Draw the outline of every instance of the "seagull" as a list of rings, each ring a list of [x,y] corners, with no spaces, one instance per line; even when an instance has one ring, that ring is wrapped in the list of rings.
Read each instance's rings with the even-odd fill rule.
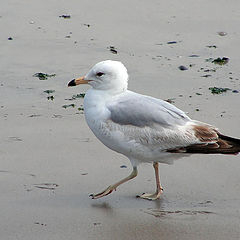
[[[108,195],[120,185],[136,177],[138,173],[137,166],[144,162],[152,163],[155,171],[156,187],[156,191],[150,194],[144,193],[138,197],[145,199],[152,200],[159,199],[163,191],[160,181],[159,170],[159,163],[167,163],[176,159],[194,154],[238,154],[240,151],[240,139],[236,139],[222,134],[214,126],[189,118],[184,112],[173,105],[163,100],[140,94],[128,90],[128,73],[126,67],[119,61],[106,60],[98,63],[84,76],[73,80],[68,83],[68,86],[75,86],[81,84],[87,84],[91,86],[84,98],[84,112],[86,121],[89,127],[97,138],[105,145],[112,150],[125,155],[131,162],[133,169],[130,175],[111,185],[101,192],[96,194],[91,194],[92,199],[97,199]]]

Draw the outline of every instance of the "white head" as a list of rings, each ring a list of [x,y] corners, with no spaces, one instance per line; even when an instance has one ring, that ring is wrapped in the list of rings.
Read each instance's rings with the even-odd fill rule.
[[[98,63],[83,77],[76,79],[72,80],[69,84],[68,86],[74,86],[80,84],[84,84],[88,83],[90,85],[95,89],[102,90],[109,90],[115,92],[122,92],[127,90],[128,82],[128,75],[127,70],[124,65],[120,62],[118,61],[107,60]]]

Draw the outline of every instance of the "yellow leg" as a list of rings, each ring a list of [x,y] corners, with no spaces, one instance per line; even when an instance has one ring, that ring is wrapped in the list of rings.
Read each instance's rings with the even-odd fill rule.
[[[160,183],[159,171],[158,166],[159,164],[156,162],[154,162],[153,165],[155,171],[156,185],[156,192],[154,194],[150,194],[146,193],[143,194],[139,197],[141,198],[149,200],[154,200],[159,199],[161,194],[162,194],[163,190],[163,189]]]
[[[133,167],[133,170],[129,176],[112,185],[111,185],[108,187],[103,191],[97,194],[92,194],[89,196],[93,198],[91,199],[96,199],[100,198],[109,194],[114,190],[116,190],[117,187],[122,184],[132,179],[137,176],[137,167]]]

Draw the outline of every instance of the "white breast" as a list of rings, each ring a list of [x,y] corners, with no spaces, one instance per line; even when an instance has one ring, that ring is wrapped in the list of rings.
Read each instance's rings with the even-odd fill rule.
[[[106,102],[111,100],[112,96],[108,94],[103,95],[103,91],[99,92],[98,90],[91,89],[87,91],[84,100],[84,110],[86,121],[89,127],[97,138],[105,145],[109,148],[115,151],[123,154],[129,157],[129,156],[132,151],[133,146],[127,141],[126,137],[123,132],[117,130],[115,131],[111,131],[111,127],[108,120],[110,119],[110,113],[106,106]]]

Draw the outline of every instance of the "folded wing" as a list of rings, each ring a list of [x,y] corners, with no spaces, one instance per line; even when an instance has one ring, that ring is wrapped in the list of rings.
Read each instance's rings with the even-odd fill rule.
[[[219,133],[217,129],[210,125],[190,119],[185,113],[173,105],[165,101],[147,96],[138,94],[128,91],[128,93],[122,97],[120,97],[108,104],[107,107],[110,113],[110,116],[107,122],[108,127],[113,131],[119,132],[128,140],[148,147],[154,149],[158,148],[160,150],[175,153],[183,152],[186,153],[219,153],[234,154],[240,151],[240,140],[225,136]]]

